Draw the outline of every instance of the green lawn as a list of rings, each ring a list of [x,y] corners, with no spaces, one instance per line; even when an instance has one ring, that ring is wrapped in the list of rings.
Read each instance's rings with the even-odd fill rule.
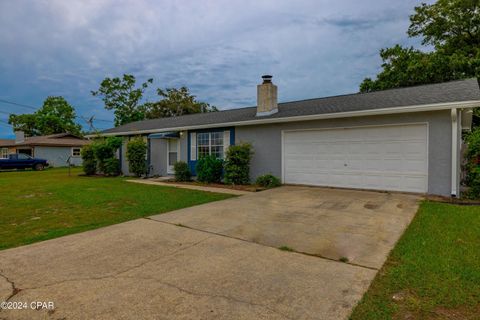
[[[423,202],[415,218],[390,255],[387,262],[379,273],[368,291],[352,314],[351,319],[480,319],[480,206],[462,206],[430,202]]]
[[[156,186],[138,184],[126,182],[126,178],[79,177],[80,169],[72,169],[72,175],[68,176],[68,169],[51,169],[43,171],[24,171],[0,172],[0,249],[4,249],[62,236],[151,215],[231,197],[230,195]]]

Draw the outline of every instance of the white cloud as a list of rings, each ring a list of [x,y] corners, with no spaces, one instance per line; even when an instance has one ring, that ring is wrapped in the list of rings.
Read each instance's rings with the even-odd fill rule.
[[[408,18],[419,1],[410,0],[397,2],[382,0],[350,1],[318,0],[306,1],[239,1],[216,0],[204,1],[157,1],[151,0],[121,1],[107,0],[83,1],[41,0],[0,1],[0,96],[20,102],[39,105],[45,96],[61,93],[85,115],[96,113],[98,117],[111,117],[111,113],[101,109],[101,101],[90,96],[90,90],[94,90],[104,77],[132,73],[143,79],[154,77],[156,87],[188,85],[200,99],[224,108],[253,105],[255,101],[255,87],[262,73],[272,73],[279,88],[280,100],[287,101],[356,91],[359,83],[365,76],[372,76],[377,72],[379,64],[378,49],[398,43],[416,44],[416,40],[408,40],[405,32],[409,22]]]

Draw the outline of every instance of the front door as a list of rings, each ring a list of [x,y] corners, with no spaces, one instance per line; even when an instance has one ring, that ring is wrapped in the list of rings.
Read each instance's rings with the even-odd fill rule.
[[[167,146],[167,173],[170,174],[174,174],[174,165],[178,160],[179,162],[179,139],[168,139]]]

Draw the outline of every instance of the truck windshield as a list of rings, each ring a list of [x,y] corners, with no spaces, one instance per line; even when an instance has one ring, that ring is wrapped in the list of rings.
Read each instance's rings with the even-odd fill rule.
[[[29,156],[30,155],[20,153],[16,156],[18,156],[18,160],[27,160],[32,158]]]

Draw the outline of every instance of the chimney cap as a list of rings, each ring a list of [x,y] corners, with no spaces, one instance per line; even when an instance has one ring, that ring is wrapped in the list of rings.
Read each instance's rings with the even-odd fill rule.
[[[262,75],[263,83],[271,83],[272,77],[272,75]]]

